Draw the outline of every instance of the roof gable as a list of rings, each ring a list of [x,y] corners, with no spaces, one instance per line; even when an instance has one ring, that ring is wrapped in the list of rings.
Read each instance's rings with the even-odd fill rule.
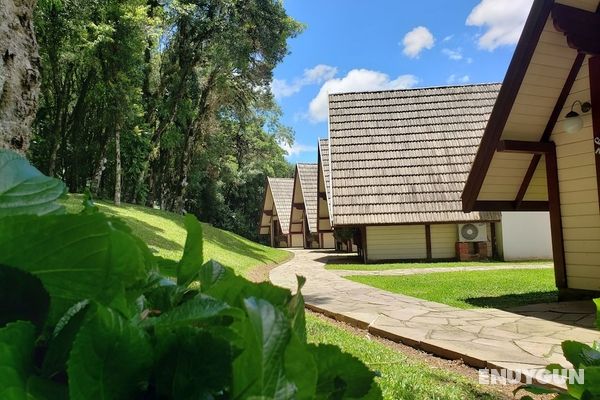
[[[294,179],[290,178],[267,178],[269,187],[272,194],[276,213],[278,217],[282,233],[286,235],[289,233],[290,214],[292,202]]]
[[[515,154],[496,152],[500,140],[518,140],[530,142],[547,142],[551,140],[560,145],[564,141],[560,123],[575,100],[589,100],[589,75],[586,55],[571,48],[563,33],[556,30],[552,14],[555,7],[562,7],[561,3],[587,11],[600,11],[599,0],[536,0],[533,6],[508,70],[496,104],[492,112],[462,195],[463,210],[468,211],[482,209],[532,209],[547,210],[548,198],[544,157],[530,154]]]
[[[300,189],[302,194],[307,221],[310,232],[315,233],[317,232],[317,218],[318,182],[318,164],[298,163],[296,169],[296,182],[300,185]],[[296,202],[296,197],[292,202]]]

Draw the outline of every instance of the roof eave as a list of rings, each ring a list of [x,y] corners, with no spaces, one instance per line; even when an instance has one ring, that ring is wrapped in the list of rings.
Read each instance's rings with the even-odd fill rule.
[[[535,0],[509,67],[487,125],[461,197],[464,212],[478,211],[476,207],[478,197],[499,141],[532,58],[543,30],[549,17],[555,0]]]

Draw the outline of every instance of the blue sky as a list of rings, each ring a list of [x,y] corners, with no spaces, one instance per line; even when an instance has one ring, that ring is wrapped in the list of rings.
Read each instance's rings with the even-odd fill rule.
[[[470,83],[501,82],[504,76],[533,0],[437,0],[419,1],[397,0],[284,0],[289,15],[306,25],[304,32],[289,42],[291,53],[276,70],[272,89],[284,113],[283,123],[294,128],[297,142],[289,151],[288,159],[292,162],[316,162],[316,145],[318,137],[327,137],[327,93],[408,88]]]

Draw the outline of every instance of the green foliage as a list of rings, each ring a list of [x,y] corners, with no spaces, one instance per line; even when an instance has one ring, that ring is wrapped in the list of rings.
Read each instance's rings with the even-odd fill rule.
[[[375,374],[357,360],[333,346],[316,347],[306,342],[302,294],[263,283],[252,283],[234,274],[232,270],[210,261],[202,265],[202,229],[194,217],[185,218],[188,237],[175,282],[160,275],[157,268],[158,261],[119,219],[101,214],[86,197],[84,211],[76,215],[20,215],[0,218],[0,275],[3,285],[13,287],[8,302],[25,299],[27,307],[3,307],[0,311],[0,393],[1,399],[62,399],[199,398],[214,399],[241,398],[314,399],[362,398],[373,389]]]
[[[64,212],[64,207],[54,202],[66,193],[66,186],[59,180],[46,177],[22,157],[15,153],[0,148],[0,174],[3,178],[0,182],[0,217],[11,215],[30,214],[43,215]]]
[[[32,152],[33,163],[47,174],[64,180],[72,192],[82,192],[88,185],[96,197],[113,198],[122,182],[122,201],[153,206],[179,213],[190,212],[207,222],[257,241],[256,218],[260,210],[266,176],[289,177],[292,170],[279,144],[293,144],[293,132],[280,123],[281,114],[269,89],[274,69],[288,52],[287,39],[299,33],[303,27],[287,15],[280,0],[184,0],[161,2],[154,0],[42,0],[36,10],[34,23],[39,43],[42,75],[40,105],[36,120]]]

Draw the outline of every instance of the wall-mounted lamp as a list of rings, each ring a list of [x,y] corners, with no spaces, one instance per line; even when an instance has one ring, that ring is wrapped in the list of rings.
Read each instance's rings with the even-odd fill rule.
[[[572,134],[579,132],[583,127],[583,120],[579,113],[574,111],[575,105],[579,104],[582,113],[586,113],[590,111],[592,107],[590,102],[582,102],[578,100],[572,104],[571,111],[566,114],[564,122],[564,128],[567,133]]]

